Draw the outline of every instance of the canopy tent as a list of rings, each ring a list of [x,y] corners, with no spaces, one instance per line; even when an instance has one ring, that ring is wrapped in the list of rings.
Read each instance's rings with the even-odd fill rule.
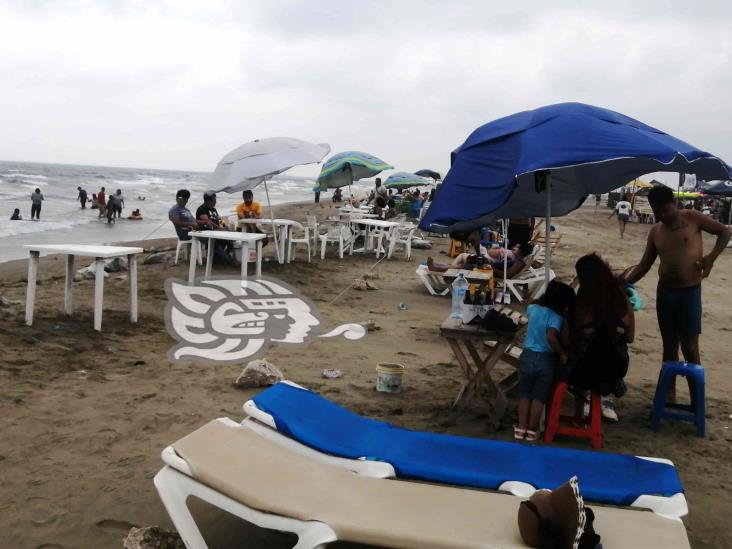
[[[547,216],[546,229],[548,234],[551,215],[564,215],[579,207],[588,195],[608,192],[644,174],[655,172],[672,172],[693,173],[704,179],[724,179],[731,169],[720,159],[663,132],[617,112],[580,103],[563,103],[514,114],[478,127],[451,156],[451,167],[438,194],[420,224],[422,229],[440,233],[481,227],[499,218]],[[547,249],[546,273],[548,281],[550,258]]]

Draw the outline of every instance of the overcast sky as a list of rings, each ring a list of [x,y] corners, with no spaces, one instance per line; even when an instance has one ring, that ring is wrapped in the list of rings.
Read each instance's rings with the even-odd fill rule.
[[[527,2],[449,1],[214,1],[4,1],[0,0],[0,159],[209,171],[228,150],[256,138],[284,135],[331,144],[333,152],[362,149],[406,171],[431,168],[446,171],[450,154],[477,126],[502,116],[556,102],[579,101],[618,110],[732,162],[732,143],[729,128],[732,117],[732,8],[729,1]],[[317,166],[294,172],[301,175],[318,172]]]

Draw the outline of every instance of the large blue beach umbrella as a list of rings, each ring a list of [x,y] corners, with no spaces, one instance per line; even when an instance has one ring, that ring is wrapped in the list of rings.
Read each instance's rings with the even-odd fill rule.
[[[334,188],[349,186],[355,181],[374,176],[384,170],[394,167],[372,155],[357,151],[346,151],[334,155],[325,162],[317,179],[321,189]]]
[[[579,207],[589,194],[608,192],[642,175],[653,172],[693,173],[705,180],[728,179],[730,168],[720,159],[661,131],[614,111],[579,103],[563,103],[514,114],[478,127],[451,156],[451,168],[431,206],[420,224],[423,229],[440,233],[479,227],[499,218],[547,216],[547,234],[551,215],[564,215]],[[550,258],[547,249],[546,273],[548,281]]]
[[[397,172],[392,174],[385,180],[384,185],[388,188],[404,189],[417,186],[423,186],[432,185],[433,181],[431,179],[408,172]]]

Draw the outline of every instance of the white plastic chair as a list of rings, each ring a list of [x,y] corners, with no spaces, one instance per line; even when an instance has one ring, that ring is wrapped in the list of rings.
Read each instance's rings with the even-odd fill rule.
[[[197,249],[196,248],[197,255],[197,261],[198,265],[203,265],[203,253],[201,244],[200,240],[195,239],[187,240],[182,240],[178,239],[176,250],[174,265],[178,265],[179,256],[180,252],[183,247],[196,245]],[[188,249],[189,258],[190,258],[191,248]]]
[[[371,227],[368,235],[369,239],[369,245],[371,249],[375,250],[376,256],[378,259],[382,253],[386,255],[387,251],[383,245],[384,240],[386,240],[388,249],[390,246],[390,241],[392,232],[391,228],[381,227]]]
[[[317,250],[318,242],[318,223],[317,216],[313,214],[308,214],[306,217],[306,226],[309,230],[312,243],[313,247]]]
[[[397,246],[403,246],[405,250],[405,259],[408,260],[411,258],[411,246],[415,231],[417,230],[417,226],[401,226],[394,228],[391,235],[387,257],[390,260]]]
[[[319,236],[321,251],[321,260],[325,258],[326,245],[330,243],[338,245],[339,258],[343,260],[344,250],[352,244],[352,233],[348,226],[338,222],[330,222],[326,233]]]
[[[309,227],[304,226],[297,222],[293,222],[291,229],[292,232],[289,241],[289,250],[288,257],[291,259],[295,259],[295,253],[294,255],[296,244],[304,244],[307,248],[308,263],[311,259],[311,251],[310,242],[311,240]],[[294,231],[296,230],[302,232],[303,236],[299,238],[295,238]]]

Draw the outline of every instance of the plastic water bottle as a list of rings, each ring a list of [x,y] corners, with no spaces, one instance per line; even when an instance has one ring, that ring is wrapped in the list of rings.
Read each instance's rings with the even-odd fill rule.
[[[462,272],[458,276],[452,284],[452,309],[451,318],[462,319],[462,304],[469,285]]]

